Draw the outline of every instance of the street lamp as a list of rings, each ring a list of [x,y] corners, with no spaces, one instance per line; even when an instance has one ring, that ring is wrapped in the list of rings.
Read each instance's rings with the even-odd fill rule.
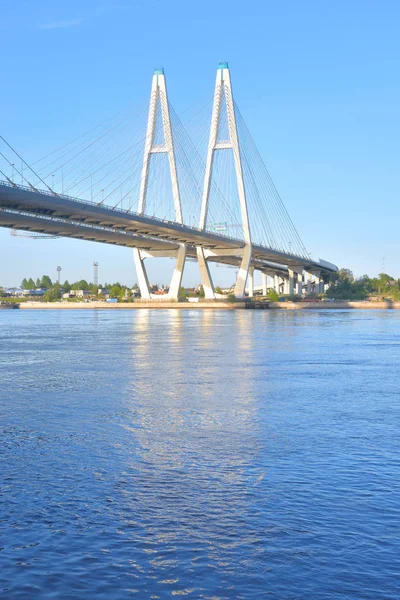
[[[98,268],[99,264],[96,260],[94,263],[93,261],[94,277],[94,285],[96,290],[95,294],[98,295]]]
[[[57,271],[58,283],[60,286],[60,274],[62,269],[61,266],[57,266]]]

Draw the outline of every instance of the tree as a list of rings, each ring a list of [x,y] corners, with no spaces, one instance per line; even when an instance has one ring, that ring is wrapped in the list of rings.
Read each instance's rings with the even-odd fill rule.
[[[63,293],[69,293],[71,290],[71,286],[68,281],[69,280],[65,280],[65,281],[62,286],[62,289]]]
[[[24,278],[21,283],[21,288],[24,289],[28,289],[28,280],[25,278]]]
[[[59,299],[60,295],[60,290],[57,283],[54,286],[45,292],[44,296],[44,300],[48,302],[52,302]]]
[[[280,301],[279,300],[279,296],[277,292],[273,288],[269,288],[267,296],[269,301],[274,302]]]
[[[40,286],[45,289],[50,289],[52,286],[52,282],[51,278],[47,275],[43,275],[42,280],[41,278]]]
[[[36,287],[36,288],[40,288],[41,286],[41,280],[38,278],[37,278],[35,283]]]
[[[181,286],[179,289],[178,298],[179,301],[185,301],[187,298],[187,293],[185,289]]]
[[[85,280],[80,280],[80,281],[73,283],[71,287],[72,287],[73,290],[88,290],[89,285],[87,281]]]
[[[112,285],[109,290],[110,296],[112,298],[121,298],[122,295],[123,297],[123,291],[119,283],[116,283]]]
[[[330,279],[331,284],[327,292],[327,296],[330,298],[349,300],[362,300],[369,296],[369,287],[370,283],[363,279],[355,280],[353,273],[348,269],[340,269],[338,272],[333,274]]]
[[[98,291],[98,290],[97,286],[93,283],[89,283],[87,288],[89,292],[93,295],[97,295]]]
[[[33,279],[31,277],[27,282],[26,289],[32,290],[35,289],[35,283]]]

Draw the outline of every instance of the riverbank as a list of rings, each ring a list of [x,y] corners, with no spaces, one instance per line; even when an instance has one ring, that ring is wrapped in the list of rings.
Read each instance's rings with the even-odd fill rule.
[[[330,310],[337,309],[341,310],[348,309],[400,309],[400,302],[384,301],[377,301],[373,302],[363,301],[341,301],[319,302],[266,302],[262,301],[258,302],[240,302],[232,303],[220,301],[205,301],[193,303],[191,302],[151,302],[110,303],[99,302],[21,302],[20,309],[27,310],[31,309],[36,310],[72,310],[76,309],[93,310],[154,309],[178,309],[189,310],[204,309],[231,310],[261,308],[275,310]]]
[[[235,304],[226,302],[200,302],[196,303],[182,302],[170,302],[166,301],[160,302],[130,302],[118,303],[96,302],[24,302],[20,304],[20,309],[46,309],[67,310],[72,309],[99,310],[147,309],[219,309],[232,310],[239,307]]]
[[[400,309],[400,302],[388,301],[324,301],[322,302],[275,302],[269,304],[269,309],[301,310],[309,310],[315,309],[320,310],[330,309],[328,310],[337,309],[375,309]]]

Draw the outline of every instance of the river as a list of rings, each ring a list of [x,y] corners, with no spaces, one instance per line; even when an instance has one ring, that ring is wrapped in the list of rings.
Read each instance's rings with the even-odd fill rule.
[[[361,599],[400,599],[400,311],[238,311],[189,310],[75,311],[0,311],[0,597],[7,599],[117,600],[129,598],[252,599],[290,600]]]

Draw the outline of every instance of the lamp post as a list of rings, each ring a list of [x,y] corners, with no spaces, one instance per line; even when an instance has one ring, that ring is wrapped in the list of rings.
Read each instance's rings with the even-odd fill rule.
[[[94,277],[94,285],[96,290],[95,294],[98,295],[98,268],[99,264],[96,260],[94,263],[93,261]]]
[[[59,290],[60,298],[61,296],[61,291],[60,282],[60,278],[61,270],[62,270],[61,266],[57,266],[57,277]]]

